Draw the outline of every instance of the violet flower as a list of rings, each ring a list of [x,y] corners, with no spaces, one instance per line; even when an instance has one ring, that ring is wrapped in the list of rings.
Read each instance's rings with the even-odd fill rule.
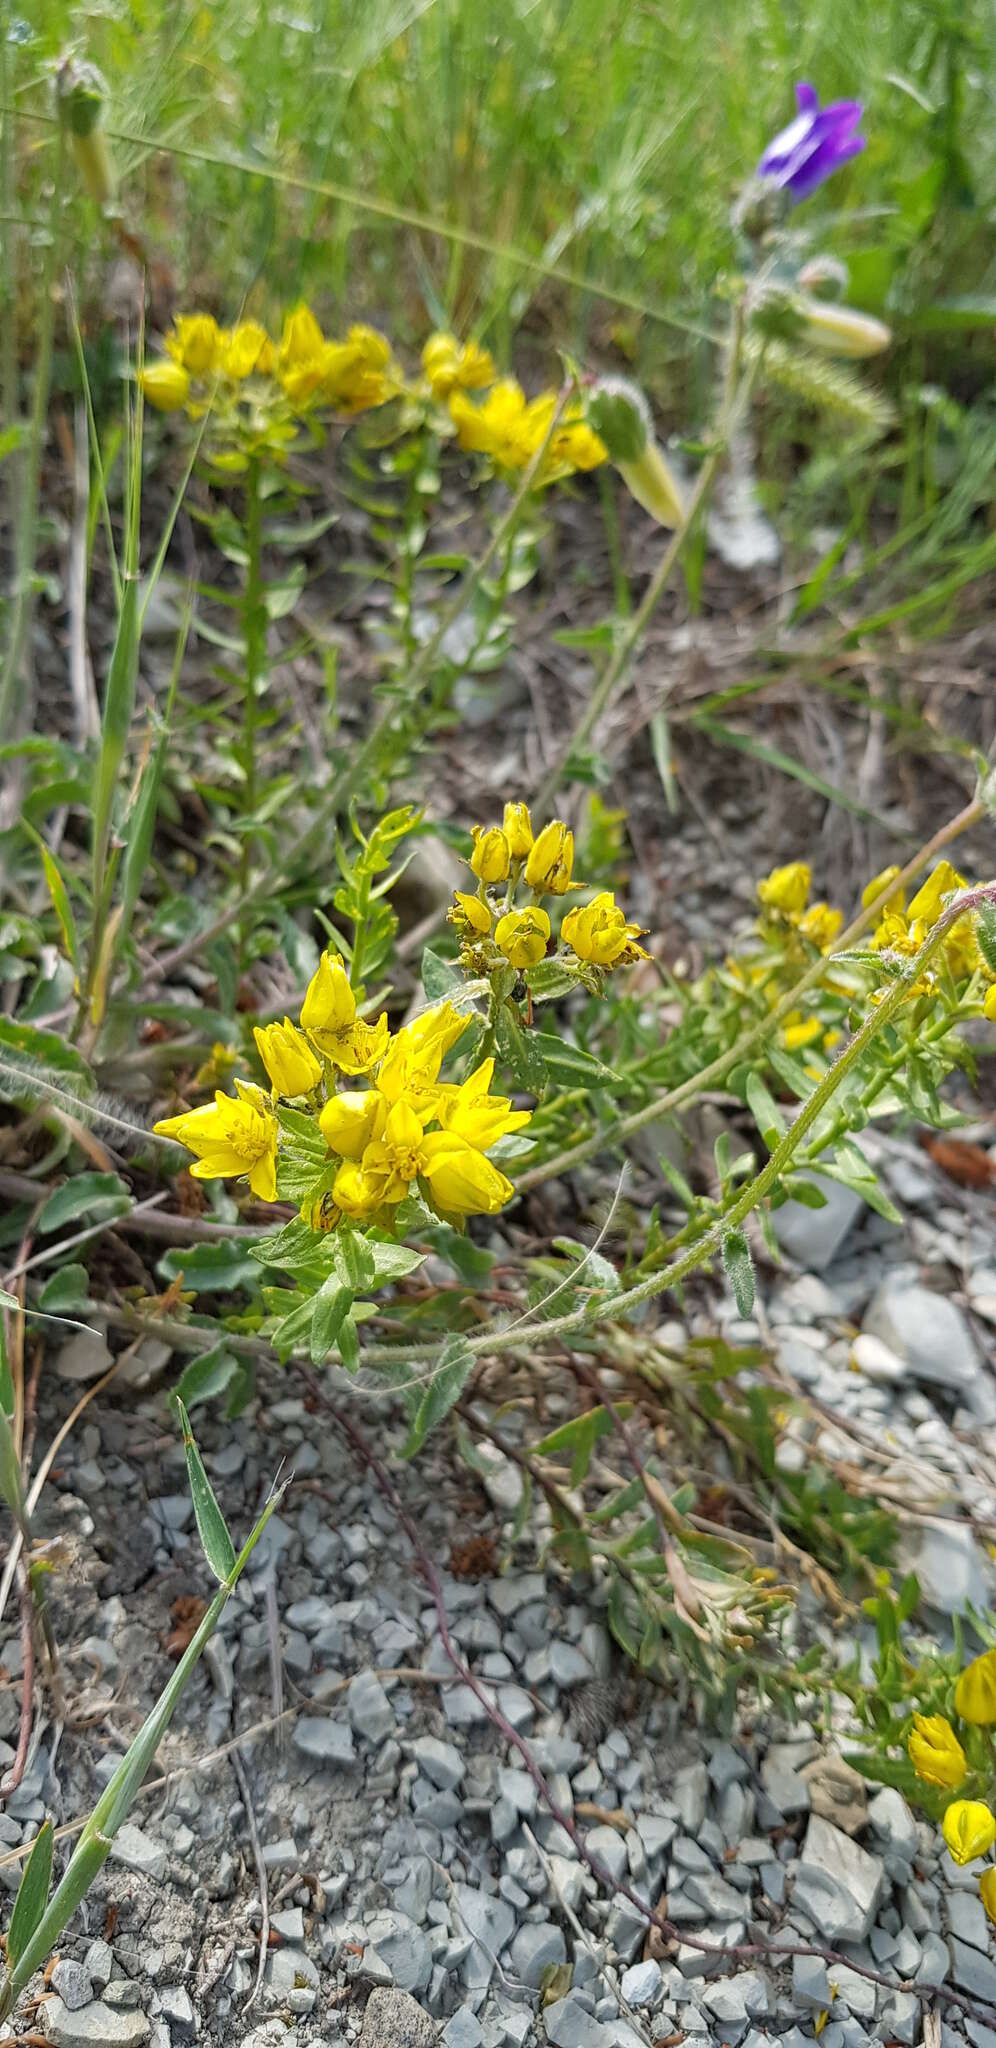
[[[856,132],[863,110],[859,101],[837,101],[821,109],[817,92],[811,84],[801,81],[796,87],[798,111],[796,118],[769,144],[758,165],[758,175],[790,193],[797,202],[807,197],[844,163],[864,148],[864,138]]]

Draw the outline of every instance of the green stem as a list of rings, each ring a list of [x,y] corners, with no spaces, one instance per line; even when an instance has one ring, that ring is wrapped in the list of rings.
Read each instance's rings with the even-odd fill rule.
[[[242,751],[244,778],[244,815],[252,818],[258,801],[258,780],[256,738],[259,719],[258,688],[266,673],[267,620],[262,569],[262,508],[259,457],[252,456],[246,474],[246,576],[242,608],[245,657],[245,706]],[[247,827],[242,833],[239,872],[240,896],[239,933],[239,957],[241,963],[248,934],[251,887],[250,881],[254,839],[253,829]]]
[[[65,133],[59,125],[48,234],[43,264],[36,344],[33,402],[15,530],[15,572],[9,633],[0,683],[0,739],[8,738],[15,688],[22,679],[22,666],[29,643],[34,607],[34,575],[41,465],[50,390],[55,318],[54,286],[61,234],[62,190],[65,155]],[[23,711],[26,690],[17,708]]]
[[[734,314],[728,346],[724,388],[712,446],[701,467],[682,520],[672,535],[642,600],[619,638],[602,674],[581,715],[533,801],[540,814],[547,810],[572,760],[588,740],[606,708],[628,675],[630,665],[709,495],[728,448],[730,436],[758,371],[755,364],[740,378],[744,312],[739,304]]]

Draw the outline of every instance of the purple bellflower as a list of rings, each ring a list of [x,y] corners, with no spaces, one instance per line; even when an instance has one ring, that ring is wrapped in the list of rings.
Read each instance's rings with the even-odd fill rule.
[[[811,84],[801,81],[796,87],[798,112],[796,117],[767,147],[758,166],[758,175],[790,193],[796,202],[806,198],[843,164],[864,149],[864,138],[856,132],[863,111],[862,104],[856,101],[837,101],[821,109],[817,92]]]

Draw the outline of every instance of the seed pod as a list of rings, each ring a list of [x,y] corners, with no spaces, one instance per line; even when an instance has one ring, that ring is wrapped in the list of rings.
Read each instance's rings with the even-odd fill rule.
[[[884,351],[891,343],[891,330],[883,323],[871,316],[850,307],[831,302],[800,296],[797,302],[797,309],[804,323],[803,332],[808,343],[826,353],[857,359],[873,356]]]
[[[588,418],[599,434],[630,493],[651,516],[664,526],[677,527],[685,514],[679,487],[654,437],[652,421],[646,399],[638,387],[621,378],[602,379],[588,402]]]
[[[86,190],[98,206],[107,206],[115,196],[115,175],[102,124],[108,89],[101,74],[92,64],[67,56],[59,66],[56,87],[57,105],[60,121],[69,138],[80,175]]]

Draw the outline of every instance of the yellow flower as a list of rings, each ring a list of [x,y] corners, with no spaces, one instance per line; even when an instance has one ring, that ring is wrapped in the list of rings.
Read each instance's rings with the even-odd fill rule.
[[[248,1174],[250,1189],[261,1199],[270,1203],[276,1199],[276,1165],[278,1126],[261,1090],[242,1083],[236,1083],[238,1094],[234,1098],[218,1090],[213,1104],[157,1122],[153,1128],[157,1135],[174,1138],[197,1156],[190,1170],[193,1178],[208,1179]]]
[[[495,942],[513,967],[520,970],[536,965],[545,955],[551,929],[549,915],[541,907],[528,907],[521,910],[508,911],[500,920],[495,930]]]
[[[587,906],[570,911],[563,920],[562,937],[579,959],[598,967],[609,968],[648,957],[645,950],[636,943],[643,929],[627,922],[623,910],[616,904],[612,892],[602,892]]]
[[[843,925],[843,912],[821,901],[810,906],[799,919],[799,931],[813,944],[824,952],[829,950]]]
[[[138,381],[145,397],[158,411],[170,412],[182,408],[189,397],[190,380],[186,369],[180,364],[173,361],[162,361],[150,365],[140,372]]]
[[[526,861],[525,882],[536,892],[562,894],[569,888],[573,866],[574,848],[574,836],[563,821],[555,820],[544,827],[534,842]]]
[[[322,382],[324,371],[323,358],[326,345],[322,330],[308,306],[302,303],[286,315],[276,359],[277,374],[283,388],[293,404],[300,404],[314,393]]]
[[[350,328],[345,342],[325,344],[322,356],[322,396],[339,411],[352,413],[382,405],[397,394],[401,382],[391,362],[390,346],[384,337],[367,325],[357,324]]]
[[[787,1020],[783,1032],[783,1042],[786,1049],[792,1051],[800,1049],[812,1043],[822,1036],[823,1027],[819,1018],[812,1015],[805,1019],[798,1012],[794,1019]]]
[[[498,884],[509,876],[511,859],[509,843],[502,829],[473,826],[472,831],[474,849],[470,862],[471,870],[485,883]]]
[[[218,367],[224,342],[222,331],[212,316],[201,314],[176,316],[170,335],[166,336],[165,346],[171,357],[193,376],[206,377]]]
[[[492,926],[492,914],[487,904],[479,897],[465,892],[455,891],[453,905],[447,915],[449,920],[458,931],[467,936],[482,937],[490,935]]]
[[[962,1719],[974,1726],[990,1726],[996,1724],[996,1649],[990,1649],[973,1660],[960,1675],[956,1685],[954,1697],[955,1710]]]
[[[227,376],[241,382],[254,373],[262,374],[272,371],[274,363],[274,351],[266,330],[257,321],[249,320],[238,324],[228,336],[223,350],[222,365]]]
[[[527,467],[534,450],[527,423],[527,404],[523,390],[515,379],[505,378],[496,383],[483,404],[476,405],[459,390],[454,390],[450,396],[449,409],[460,447],[466,451],[487,455],[499,468],[516,469]]]
[[[996,1819],[988,1806],[982,1802],[973,1800],[959,1800],[950,1805],[943,1816],[942,1831],[947,1846],[955,1862],[962,1866],[986,1854],[996,1840]]]
[[[901,871],[898,865],[892,864],[876,875],[866,886],[862,893],[861,901],[864,908],[868,908],[886,888],[890,886],[898,877]],[[902,912],[905,906],[905,892],[901,888],[891,893],[884,903],[882,914]]]
[[[472,1214],[493,1214],[498,1212],[515,1192],[512,1184],[481,1152],[447,1132],[430,1133],[424,1141],[422,1173],[429,1186],[438,1208],[447,1215],[459,1218]]]
[[[377,1076],[377,1089],[390,1105],[405,1097],[426,1118],[433,1114],[439,1091],[436,1084],[443,1057],[471,1022],[470,1015],[459,1013],[447,1002],[425,1011],[396,1033]]]
[[[811,881],[811,870],[805,862],[794,862],[774,870],[756,884],[759,901],[767,908],[780,911],[791,917],[798,917],[805,909]]]
[[[322,1077],[322,1069],[305,1037],[286,1016],[282,1024],[274,1023],[264,1028],[254,1027],[254,1036],[259,1054],[276,1093],[288,1097],[305,1095],[317,1086]]]
[[[531,1112],[514,1110],[509,1099],[488,1094],[494,1072],[495,1060],[489,1057],[461,1084],[445,1095],[439,1106],[438,1117],[443,1129],[462,1139],[478,1151],[486,1151],[503,1136],[521,1128],[531,1120]]]
[[[910,902],[907,913],[910,920],[923,919],[929,928],[935,923],[944,907],[945,899],[966,886],[965,878],[955,870],[950,862],[942,859]]]
[[[523,802],[507,802],[504,807],[503,830],[507,839],[512,859],[521,860],[527,857],[533,845],[533,835],[529,807]]]
[[[472,340],[461,345],[452,334],[440,332],[429,337],[422,351],[422,365],[433,394],[438,398],[446,398],[455,389],[481,389],[490,384],[495,376],[495,365],[489,353]]]
[[[365,1072],[383,1058],[388,1046],[389,1029],[385,1013],[372,1026],[357,1017],[356,999],[340,956],[324,953],[307,991],[301,1013],[301,1024],[315,1045],[344,1072],[355,1074]]]
[[[337,1172],[332,1191],[333,1201],[344,1214],[359,1220],[368,1220],[382,1207],[382,1196],[377,1185],[370,1181],[359,1164],[345,1159]]]
[[[996,1021],[996,981],[987,990],[983,1002],[983,1016],[990,1021]]]
[[[990,1920],[996,1925],[996,1866],[990,1865],[982,1874],[979,1881],[979,1890],[985,1910]]]
[[[956,1791],[967,1775],[967,1762],[964,1751],[949,1721],[943,1716],[914,1714],[914,1731],[908,1738],[908,1754],[918,1777],[926,1783]]]
[[[368,1145],[378,1133],[386,1116],[386,1106],[383,1096],[376,1090],[337,1093],[325,1104],[318,1118],[319,1127],[329,1149],[346,1160],[359,1161]]]

